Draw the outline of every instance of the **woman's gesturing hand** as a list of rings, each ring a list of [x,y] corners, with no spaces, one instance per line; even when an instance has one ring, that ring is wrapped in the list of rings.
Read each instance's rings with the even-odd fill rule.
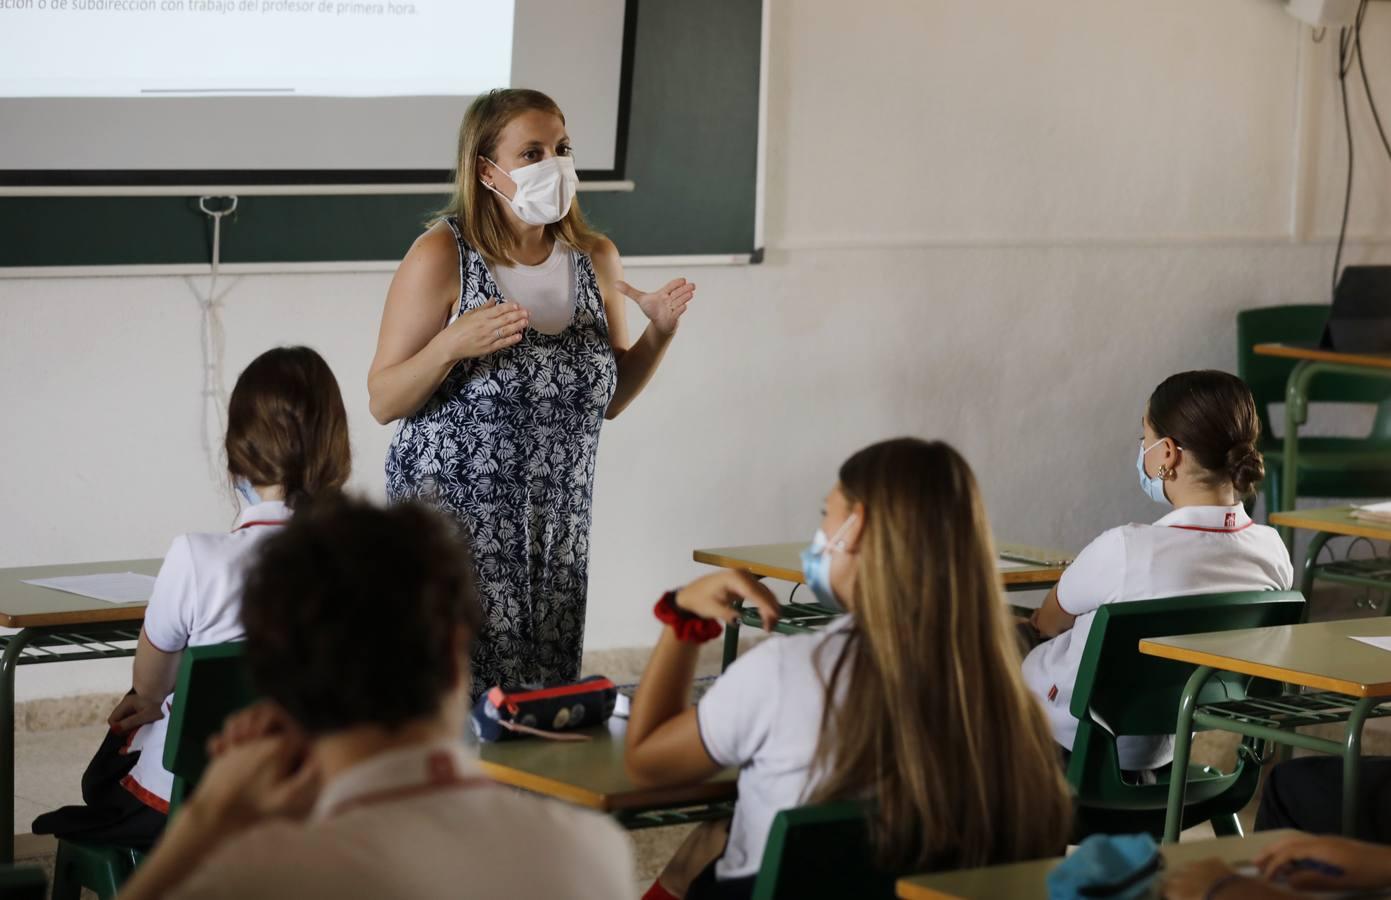
[[[439,335],[451,362],[469,358],[481,357],[512,346],[520,341],[529,323],[529,313],[517,303],[497,299],[487,305],[464,312]]]
[[[678,591],[674,603],[681,609],[700,618],[729,623],[737,620],[740,615],[734,601],[742,601],[758,608],[765,630],[771,630],[781,616],[777,599],[765,585],[746,572],[734,570],[722,570],[696,580]]]
[[[663,335],[673,335],[695,292],[697,286],[682,277],[669,282],[660,289],[653,292],[644,292],[635,288],[625,281],[617,281],[616,286],[623,294],[637,303],[642,311]]]

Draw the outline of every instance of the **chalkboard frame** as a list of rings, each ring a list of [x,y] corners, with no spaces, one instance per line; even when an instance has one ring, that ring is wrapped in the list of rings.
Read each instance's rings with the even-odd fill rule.
[[[10,169],[0,168],[0,185],[34,187],[76,187],[91,188],[116,187],[221,185],[226,186],[345,185],[403,185],[451,183],[455,174],[449,169],[266,169],[252,170],[196,169],[163,170],[147,169],[106,170]],[[622,180],[625,166],[631,104],[632,68],[636,42],[636,20],[639,0],[625,0],[617,116],[613,166],[608,169],[586,169],[579,172],[581,178],[598,181]]]
[[[759,262],[762,257],[763,181],[766,105],[768,0],[630,0],[637,4],[625,173],[633,182],[633,190],[585,191],[580,200],[591,222],[614,239],[626,259],[666,259]],[[69,189],[0,188],[0,277],[108,273],[127,267],[146,275],[160,267],[182,271],[208,264],[211,253],[211,221],[199,211],[197,195],[84,195]],[[358,186],[319,191],[290,186],[283,194],[256,189],[240,196],[238,210],[222,222],[221,258],[227,269],[322,270],[400,259],[431,215],[448,199],[419,185],[394,194],[354,193]]]

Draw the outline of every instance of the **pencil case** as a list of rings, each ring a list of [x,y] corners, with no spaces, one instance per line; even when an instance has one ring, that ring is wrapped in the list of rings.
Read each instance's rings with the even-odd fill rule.
[[[494,686],[476,701],[471,718],[474,733],[480,742],[494,742],[532,736],[558,740],[589,740],[590,736],[574,733],[578,730],[606,722],[614,712],[618,691],[613,682],[605,676],[591,676],[576,682],[540,689],[513,691]]]
[[[1093,835],[1084,840],[1070,856],[1050,872],[1046,880],[1049,900],[1090,900],[1094,898],[1109,898],[1113,900],[1134,900],[1154,896],[1151,889],[1163,866],[1163,859],[1151,835],[1142,833],[1131,835]]]

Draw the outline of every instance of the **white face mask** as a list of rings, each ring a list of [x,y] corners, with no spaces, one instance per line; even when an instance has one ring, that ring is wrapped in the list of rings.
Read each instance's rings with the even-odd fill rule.
[[[516,193],[510,200],[485,180],[484,185],[505,200],[520,219],[529,224],[539,226],[557,223],[567,215],[576,193],[578,180],[572,157],[556,156],[506,173],[516,186]],[[504,171],[501,166],[486,158],[483,158],[500,171]]]

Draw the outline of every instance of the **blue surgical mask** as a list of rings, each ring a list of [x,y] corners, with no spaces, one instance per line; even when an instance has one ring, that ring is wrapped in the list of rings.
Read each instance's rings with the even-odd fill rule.
[[[1156,447],[1163,443],[1163,438],[1146,448],[1142,441],[1136,465],[1140,485],[1145,494],[1155,502],[1167,505],[1173,505],[1165,493],[1164,483],[1162,479],[1148,475],[1145,469],[1144,462],[1145,455]]]
[[[234,487],[247,506],[254,506],[261,503],[261,498],[248,479],[241,477],[237,477],[234,481]]]
[[[802,551],[801,558],[804,580],[817,602],[823,607],[834,610],[844,612],[845,607],[832,588],[830,577],[832,553],[843,549],[844,543],[841,537],[847,528],[856,519],[852,513],[837,531],[833,539],[828,540],[823,530],[818,529],[810,546]]]

